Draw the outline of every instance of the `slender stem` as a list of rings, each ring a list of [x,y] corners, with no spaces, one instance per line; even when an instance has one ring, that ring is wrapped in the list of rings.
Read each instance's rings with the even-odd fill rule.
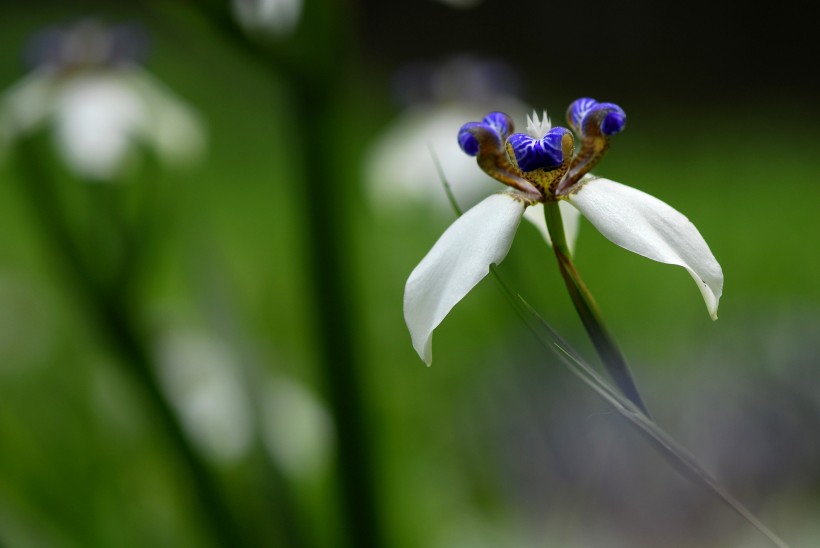
[[[374,464],[365,422],[366,412],[358,361],[354,351],[355,331],[355,299],[352,294],[345,254],[350,250],[345,234],[344,200],[336,186],[339,176],[331,162],[317,162],[305,153],[303,171],[308,176],[300,195],[306,217],[305,235],[308,253],[312,301],[317,330],[316,343],[329,401],[338,435],[337,459],[341,483],[340,500],[349,546],[360,548],[384,546],[376,500]],[[296,94],[300,118],[305,128],[320,127],[326,117],[333,88],[318,90],[306,86]],[[323,145],[323,134],[309,129],[302,132],[303,151],[319,150]]]
[[[353,58],[347,28],[352,23],[344,17],[353,12],[347,3],[327,0],[306,3],[302,31],[310,35],[310,54],[314,56],[310,63],[293,63],[284,53],[295,50],[264,49],[248,38],[220,8],[221,2],[198,6],[220,32],[245,52],[250,59],[262,62],[273,76],[288,81],[294,102],[294,111],[301,127],[294,131],[293,140],[302,156],[294,162],[294,169],[306,177],[297,192],[304,215],[305,227],[299,233],[304,233],[311,302],[316,325],[316,349],[337,434],[337,462],[340,481],[339,497],[344,531],[339,543],[358,548],[377,548],[385,545],[376,495],[377,478],[366,421],[368,415],[355,347],[356,299],[353,294],[346,254],[350,248],[346,237],[345,198],[338,182],[350,160],[334,152],[334,147],[328,147],[326,134],[316,130],[338,117],[349,58]],[[316,151],[326,151],[320,162],[315,156]]]
[[[164,396],[155,375],[150,354],[128,312],[127,295],[121,296],[115,291],[107,291],[83,256],[81,246],[72,235],[70,224],[56,196],[49,177],[32,147],[34,143],[22,142],[18,148],[22,176],[21,186],[37,223],[43,231],[70,283],[74,285],[81,300],[81,304],[113,351],[121,358],[121,362],[137,383],[176,452],[180,457],[194,489],[194,497],[200,506],[214,543],[220,546],[244,546],[239,533],[239,529],[223,499],[207,465],[188,439],[177,416]]]
[[[546,348],[554,352],[573,374],[630,422],[677,471],[719,498],[760,532],[778,548],[789,547],[737,499],[724,489],[688,451],[654,422],[643,409],[636,406],[634,401],[627,399],[612,388],[580,356],[524,299],[513,291],[498,272],[495,265],[490,265],[490,271],[514,310],[538,341]],[[457,216],[462,214],[448,181],[444,176],[437,156],[431,147],[430,152],[446,194]],[[570,256],[560,216],[559,210],[553,222],[559,222],[551,236],[563,255]],[[544,215],[552,215],[557,212],[551,212]]]
[[[544,203],[545,218],[560,271],[579,316],[603,363],[616,384],[630,401],[648,415],[647,409],[641,397],[627,362],[605,324],[597,304],[581,278],[571,259],[571,253],[567,244],[558,201]]]

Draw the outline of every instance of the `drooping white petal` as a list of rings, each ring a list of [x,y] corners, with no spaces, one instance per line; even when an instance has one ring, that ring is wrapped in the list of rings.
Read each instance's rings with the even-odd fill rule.
[[[49,70],[36,70],[17,82],[1,96],[3,118],[10,117],[9,123],[13,124],[18,131],[28,130],[46,117],[48,113],[49,101],[57,84],[57,78]]]
[[[429,365],[432,359],[432,333],[453,307],[482,279],[488,274],[490,265],[500,263],[508,252],[525,208],[524,204],[507,194],[495,194],[485,199],[456,220],[444,233],[411,274],[406,284],[404,296],[404,314],[414,347],[422,359]]]
[[[278,376],[268,379],[258,387],[261,391],[260,404],[261,437],[266,450],[285,472],[297,479],[307,479],[316,475],[328,461],[333,449],[335,438],[331,417],[319,399],[308,388],[294,379]]]
[[[723,287],[723,272],[705,241],[694,225],[683,215],[665,203],[643,192],[610,180],[598,178],[590,180],[569,197],[569,201],[610,241],[628,250],[659,262],[682,266],[691,274],[700,290],[712,319],[717,319],[717,310]]]
[[[239,23],[248,30],[268,33],[277,36],[289,34],[296,27],[302,11],[302,0],[232,0],[232,10]]]
[[[52,96],[57,85],[55,76],[47,70],[37,70],[26,76],[11,87],[0,96],[0,156],[11,141],[19,135],[33,129],[38,125],[49,115]]]
[[[571,252],[574,252],[580,224],[580,214],[578,210],[567,203],[565,199],[559,202],[559,207],[563,221],[566,240]],[[524,218],[534,225],[545,239],[548,245],[552,245],[551,239],[548,232],[544,215],[544,208],[543,204],[539,203],[527,208],[524,214]]]
[[[187,164],[197,159],[204,150],[206,138],[204,124],[194,110],[186,103],[180,99],[160,81],[149,73],[136,67],[131,67],[122,76],[139,95],[143,103],[147,118],[141,127],[142,133],[141,137],[154,147],[161,160],[170,164]]]
[[[248,395],[243,385],[241,369],[242,365],[230,346],[204,333],[177,329],[161,339],[157,349],[157,372],[163,390],[180,417],[182,425],[199,449],[216,461],[228,463],[236,462],[246,455],[253,440],[253,420]]]
[[[146,111],[139,97],[132,88],[119,79],[108,75],[94,74],[76,77],[64,84],[55,104],[55,137],[58,147],[69,166],[80,175],[95,180],[110,180],[118,174],[133,146],[134,141],[146,119]]]

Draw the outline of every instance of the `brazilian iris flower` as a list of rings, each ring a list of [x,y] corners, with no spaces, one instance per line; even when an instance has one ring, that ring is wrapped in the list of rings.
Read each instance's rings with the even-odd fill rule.
[[[458,142],[465,153],[476,157],[479,167],[490,176],[509,187],[507,191],[491,195],[461,216],[448,228],[407,279],[404,296],[404,313],[415,350],[429,366],[432,359],[432,333],[453,307],[488,274],[490,265],[500,263],[508,253],[521,219],[525,217],[540,225],[545,236],[544,206],[557,202],[566,221],[566,231],[571,240],[578,212],[585,217],[608,239],[620,247],[659,262],[681,266],[692,276],[703,297],[709,314],[715,320],[723,285],[722,269],[696,227],[682,214],[665,203],[641,191],[614,181],[592,175],[590,171],[606,153],[611,137],[625,129],[626,115],[618,105],[582,98],[572,103],[566,113],[570,128],[552,127],[546,115],[528,117],[527,133],[514,133],[512,118],[501,112],[490,113],[482,121],[466,123],[458,133]]]
[[[120,177],[141,149],[151,149],[164,164],[184,164],[197,158],[204,146],[204,128],[197,115],[158,80],[140,66],[146,40],[134,26],[107,27],[94,20],[85,20],[66,27],[45,29],[32,40],[29,57],[34,70],[0,95],[0,158],[9,149],[14,141],[45,126],[50,128],[59,154],[74,173],[90,181],[112,181]]]

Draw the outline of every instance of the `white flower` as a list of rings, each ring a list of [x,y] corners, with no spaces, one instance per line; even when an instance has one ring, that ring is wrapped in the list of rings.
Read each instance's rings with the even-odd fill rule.
[[[118,37],[91,22],[83,23],[57,34],[58,54],[43,60],[38,68],[0,96],[0,154],[17,138],[28,134],[47,124],[53,127],[53,137],[58,151],[69,167],[79,176],[92,180],[108,181],[120,176],[141,145],[152,149],[164,163],[184,163],[196,158],[204,146],[204,132],[202,123],[194,112],[159,82],[129,59],[113,57]]]
[[[574,156],[572,134],[564,128],[552,129],[538,141],[522,134],[511,135],[511,120],[501,113],[491,113],[482,122],[465,124],[458,140],[467,154],[476,155],[482,170],[515,189],[488,197],[456,220],[443,234],[410,275],[405,288],[404,313],[414,347],[422,359],[429,365],[432,359],[432,332],[449,312],[489,271],[489,265],[500,263],[509,251],[515,232],[526,211],[538,210],[543,222],[542,202],[558,200],[562,210],[575,209],[588,219],[606,238],[625,249],[659,262],[682,266],[693,277],[704,299],[710,316],[715,320],[723,283],[722,270],[699,232],[686,217],[663,202],[643,192],[616,182],[585,174],[599,156],[592,153],[613,134],[624,128],[625,116],[617,106],[584,101],[579,104],[588,110],[569,120],[583,142],[580,149]]]
[[[253,32],[262,32],[274,35],[284,35],[293,31],[297,24],[302,10],[302,0],[232,0],[232,8],[234,15],[243,27]]]
[[[448,182],[461,203],[473,205],[495,189],[495,183],[474,167],[476,162],[461,151],[454,136],[465,120],[477,117],[486,111],[486,105],[466,102],[448,104],[415,106],[402,113],[379,137],[367,153],[365,164],[365,183],[375,211],[394,211],[406,208],[408,203],[423,203],[446,215],[452,215],[452,208],[448,201],[431,154],[435,155]],[[524,111],[519,104],[507,100],[513,112]]]
[[[204,333],[187,330],[176,330],[163,339],[157,349],[157,372],[162,388],[178,414],[183,426],[196,445],[213,460],[224,463],[233,463],[242,459],[249,451],[253,438],[254,424],[248,396],[243,385],[241,363],[228,346]]]
[[[525,116],[525,107],[515,96],[517,79],[514,72],[502,62],[465,55],[459,55],[436,63],[411,63],[397,72],[393,86],[397,101],[407,106],[377,137],[366,154],[364,176],[367,192],[375,211],[392,213],[406,210],[409,205],[425,204],[436,212],[449,217],[452,213],[433,155],[438,162],[445,178],[463,206],[472,206],[494,190],[494,183],[476,169],[474,161],[461,151],[455,138],[464,121],[484,115],[490,105],[499,106],[516,116]]]
[[[267,451],[283,470],[296,479],[306,479],[316,475],[327,463],[335,442],[335,438],[332,421],[328,412],[314,393],[305,386],[293,379],[279,376],[271,378],[257,387],[261,390],[261,414],[262,440]]]

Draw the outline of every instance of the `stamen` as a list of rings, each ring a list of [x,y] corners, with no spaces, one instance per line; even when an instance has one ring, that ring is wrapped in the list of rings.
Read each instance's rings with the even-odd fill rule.
[[[532,115],[533,116],[527,115],[527,126],[526,128],[527,134],[536,139],[540,139],[546,135],[551,129],[551,122],[547,114],[545,109],[540,120],[537,113],[535,110]]]

